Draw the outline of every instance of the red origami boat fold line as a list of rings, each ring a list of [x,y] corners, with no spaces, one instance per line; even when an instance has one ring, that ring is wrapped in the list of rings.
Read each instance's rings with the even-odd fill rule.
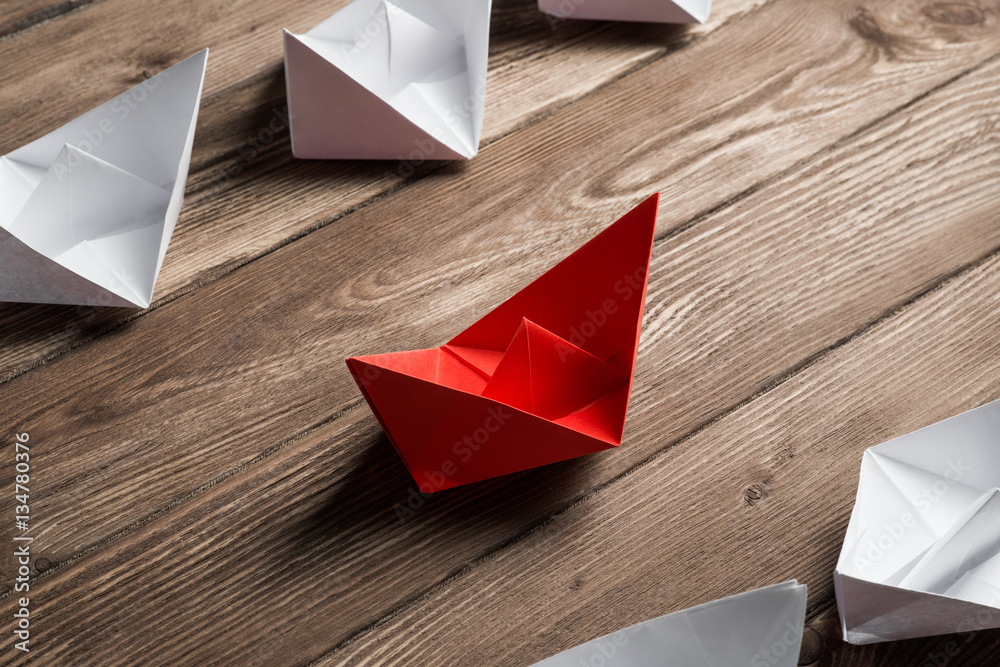
[[[620,445],[630,393],[641,325],[659,196],[654,194],[596,237],[442,347],[351,358],[346,362],[368,403],[423,493],[436,491],[587,454]]]

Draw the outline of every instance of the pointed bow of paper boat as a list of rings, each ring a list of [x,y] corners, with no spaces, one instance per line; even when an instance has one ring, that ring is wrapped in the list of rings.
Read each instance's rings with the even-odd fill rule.
[[[416,3],[396,0],[357,0],[301,36],[285,31],[285,66],[293,155],[308,159],[368,159],[397,160],[416,165],[428,160],[469,159],[477,153],[481,135],[486,82],[490,0],[473,0],[457,3],[450,0],[422,0]]]
[[[659,196],[654,195],[501,305],[440,348],[348,358],[347,365],[376,417],[421,489],[432,492],[620,446],[629,399],[641,325]]]
[[[532,667],[576,667],[596,665],[611,667],[795,667],[799,662],[807,598],[807,589],[793,580],[703,604],[644,622],[580,645],[537,663]]]
[[[861,644],[973,631],[1000,626],[1000,415],[1000,400],[873,447],[864,453],[857,497],[834,577],[843,634],[846,641]]]
[[[182,204],[208,54],[206,49],[43,137],[0,158],[0,301],[130,307],[147,307]]]

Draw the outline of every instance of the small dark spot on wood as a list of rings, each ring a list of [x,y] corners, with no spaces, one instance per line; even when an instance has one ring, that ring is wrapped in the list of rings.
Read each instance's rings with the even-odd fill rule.
[[[45,558],[39,558],[35,560],[35,569],[40,573],[45,571],[51,568],[51,563],[49,559]]]
[[[153,74],[150,72],[149,68],[143,68],[142,74],[143,78],[148,80],[148,79],[152,78]]]
[[[849,22],[850,27],[861,37],[865,40],[881,48],[888,50],[890,49],[892,40],[888,33],[884,31],[873,14],[867,8],[861,7],[856,14]]]
[[[580,590],[584,585],[585,581],[582,577],[578,577],[573,580],[570,588],[574,591]]]
[[[783,446],[776,454],[774,460],[776,465],[781,465],[794,458],[795,454],[792,448],[788,446]]]
[[[251,33],[256,31],[258,26],[254,25],[250,27],[249,32],[251,32]]]
[[[985,14],[982,8],[975,2],[936,2],[924,7],[923,12],[927,17],[936,22],[950,25],[967,26],[979,25],[985,23]]]
[[[763,497],[763,492],[758,485],[752,485],[747,488],[744,495],[748,504],[753,505]]]
[[[814,628],[808,626],[804,628],[798,664],[800,666],[805,666],[812,665],[818,662],[825,652],[825,643],[821,634]]]

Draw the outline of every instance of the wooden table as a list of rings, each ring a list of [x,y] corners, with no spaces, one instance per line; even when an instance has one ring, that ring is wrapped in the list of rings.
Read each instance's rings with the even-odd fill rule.
[[[810,587],[802,665],[960,665],[997,665],[1000,631],[852,648],[840,641],[831,576],[851,510],[863,449],[1000,396],[1000,2],[912,0],[718,0],[707,25],[688,27],[548,20],[530,0],[494,0],[484,136],[480,155],[467,163],[417,164],[293,160],[282,122],[285,106],[281,27],[304,32],[346,2],[246,0],[9,0],[0,5],[0,154],[13,150],[208,45],[211,52],[185,205],[148,311],[0,304],[0,404],[3,409],[3,663],[49,665],[526,665],[580,642],[658,615],[794,577]],[[655,190],[663,194],[632,403],[622,448],[422,498],[344,367],[345,356],[440,345]],[[12,648],[14,436],[22,431],[31,437],[31,653]]]

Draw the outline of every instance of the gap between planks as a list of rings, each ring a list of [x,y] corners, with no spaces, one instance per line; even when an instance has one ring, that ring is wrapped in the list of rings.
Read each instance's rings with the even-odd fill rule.
[[[446,577],[342,642],[329,653],[335,652],[359,639],[444,586],[521,541],[567,512],[584,503],[681,444],[810,368],[837,349],[849,344],[965,274],[997,256],[1000,251],[999,246],[976,260],[960,265],[901,304],[893,306],[847,335],[791,366],[750,396],[728,406],[628,469],[599,484],[561,509],[551,513],[532,527],[499,543],[493,550],[478,557],[466,566]],[[998,54],[986,59],[928,90],[861,127],[848,133],[782,171],[747,188],[725,202],[697,214],[681,225],[657,236],[655,246],[698,224],[712,215],[737,203],[813,163],[846,143],[896,116],[914,105],[1000,58]],[[29,580],[34,583],[74,563],[195,498],[224,481],[250,469],[303,438],[328,426],[364,404],[360,398],[343,407],[331,416],[262,452],[250,460],[226,471],[181,498],[173,500],[162,508],[39,574]],[[332,219],[338,219],[364,207],[360,205]],[[384,199],[389,195],[380,195],[370,199],[365,205]],[[197,288],[192,288],[164,303],[169,303]],[[0,595],[0,599],[5,599],[14,593],[10,591]],[[827,608],[828,604],[811,615],[816,616]],[[292,238],[278,247],[292,243]],[[258,256],[270,254],[270,250]]]
[[[492,555],[515,544],[564,513],[587,501],[662,455],[769,392],[813,365],[837,349],[846,345],[945,285],[959,276],[990,260],[1000,251],[998,246],[979,259],[959,266],[903,303],[895,306],[823,349],[808,356],[765,384],[763,388],[746,398],[732,404],[627,470],[607,480],[562,509],[552,513],[533,527],[500,543],[495,550],[478,558],[474,564],[490,559]],[[33,583],[74,563],[195,498],[227,479],[245,472],[301,439],[328,426],[364,404],[363,399],[356,399],[322,421],[263,451],[252,459],[226,471],[180,498],[172,500],[161,508],[30,579]],[[858,136],[889,120],[935,92],[943,89],[999,58],[997,54],[953,77],[856,130],[840,138],[784,170],[748,188],[721,204],[696,215],[677,227],[657,235],[654,241],[654,249],[664,242],[694,227],[699,223],[811,164]],[[465,572],[470,566],[446,578],[422,595],[403,605],[401,609],[413,604]],[[306,235],[305,232],[258,256],[261,257]],[[163,304],[170,303],[198,288],[193,286]],[[11,590],[0,595],[0,601],[14,594]],[[368,203],[379,201],[386,196],[375,196]],[[138,317],[140,313],[121,322],[126,323]],[[106,333],[115,330],[119,325],[106,328]],[[346,212],[332,219],[339,219],[350,213]],[[345,641],[344,645],[354,641],[353,637]],[[364,208],[361,204],[350,212]],[[370,627],[382,623],[381,618]],[[396,612],[392,612],[386,619],[393,617]],[[74,349],[87,341],[81,341]],[[151,307],[142,313],[155,309]]]
[[[312,661],[307,665],[319,665],[336,653],[370,634],[410,609],[431,598],[438,592],[466,576],[481,565],[490,561],[558,520],[562,516],[589,502],[611,487],[654,462],[676,447],[685,443],[821,362],[836,351],[867,335],[887,322],[983,265],[1000,257],[1000,245],[977,260],[964,264],[901,304],[894,306],[845,337],[804,359],[751,396],[730,406],[655,452],[627,470],[599,484],[562,509],[553,512],[529,529],[500,543],[492,550],[478,557],[423,592],[397,607]],[[835,597],[830,596],[810,603],[805,623],[815,620],[836,603]]]
[[[902,304],[894,306],[849,334],[798,362],[750,396],[730,405],[631,468],[603,482],[571,504],[551,514],[535,526],[501,543],[495,550],[499,551],[521,540],[528,534],[636,471],[661,455],[782,384],[834,351],[866,333],[959,276],[987,261],[1000,252],[1000,248],[994,248],[986,255],[952,270]],[[833,151],[973,73],[999,60],[1000,54],[995,54],[927,90],[861,127],[851,131],[783,170],[750,186],[724,202],[696,214],[680,225],[655,236],[654,249],[665,241],[693,228],[703,221],[815,162]],[[172,500],[168,504],[32,578],[31,583],[74,563],[195,498],[227,479],[245,472],[295,442],[331,424],[363,404],[361,398],[348,403],[331,416],[258,454],[254,458],[224,472],[180,498]],[[80,341],[63,351],[46,358],[17,374],[3,379],[0,384],[20,376],[64,354],[117,329],[145,314],[177,300],[203,286],[209,285],[251,263],[312,233],[416,183],[445,167],[446,162],[417,178],[409,179],[391,188],[304,230],[212,277],[196,284],[142,311],[102,328],[99,333]],[[573,100],[578,101],[657,62],[665,55],[649,59]],[[483,145],[490,145],[550,115],[545,113]],[[731,18],[719,27],[740,21],[752,11]],[[435,588],[452,580],[457,573],[442,580]],[[12,595],[11,590],[0,595],[0,601]],[[494,551],[473,562],[487,560]],[[758,10],[775,0],[767,0]]]
[[[455,161],[442,161],[431,167],[421,169],[420,173],[396,183],[369,197],[311,225],[295,231],[288,236],[266,248],[231,262],[212,267],[204,278],[189,284],[160,299],[155,299],[148,308],[127,315],[97,328],[92,334],[70,342],[62,347],[0,378],[0,385],[20,377],[91,342],[111,333],[155,310],[168,305],[189,294],[222,279],[238,270],[346,217],[392,196],[434,175]],[[481,142],[480,151],[495,143],[532,126],[554,114],[635,74],[713,34],[718,30],[726,28],[771,5],[775,0],[766,0],[747,11],[736,13],[707,32],[691,35],[674,46],[640,60],[625,70],[581,94],[559,102],[531,118]],[[699,214],[683,225],[685,229],[716,211],[721,210],[759,189],[755,185],[720,205]],[[246,187],[273,172],[267,169],[254,173],[242,186]],[[105,0],[91,0],[79,10]],[[186,197],[197,194],[200,190],[196,188],[186,193]],[[232,90],[227,89],[212,98],[223,97]],[[204,171],[211,170],[212,162],[203,166]],[[958,74],[955,79],[967,74],[976,68]],[[224,156],[218,162],[226,162],[232,158]]]
[[[27,31],[104,1],[105,0],[66,0],[57,4],[42,7],[4,26],[0,26],[0,42],[17,37]]]
[[[29,585],[79,561],[124,536],[169,513],[174,509],[201,495],[229,479],[250,469],[300,440],[332,424],[364,404],[363,397],[353,401],[324,420],[265,450],[252,459],[226,471],[183,496],[169,502],[161,508],[124,527],[115,533],[88,547],[71,557],[60,562],[29,579]],[[13,588],[0,595],[1,601],[15,594]]]

